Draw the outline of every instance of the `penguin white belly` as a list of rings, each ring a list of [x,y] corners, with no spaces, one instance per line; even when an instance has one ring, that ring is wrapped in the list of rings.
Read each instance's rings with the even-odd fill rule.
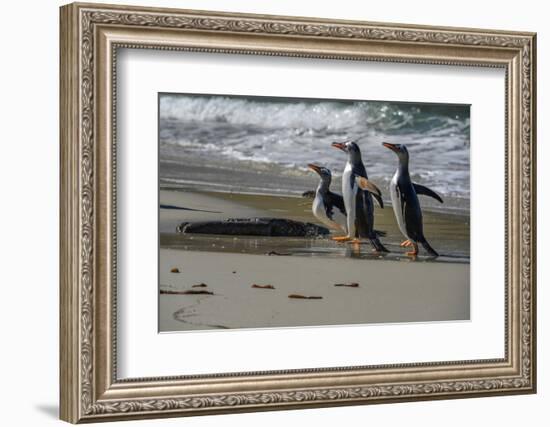
[[[401,195],[399,191],[397,183],[398,179],[397,171],[390,184],[390,192],[394,213],[400,230],[404,236],[408,239],[410,239],[407,233],[406,228],[404,217],[404,213],[402,208]]]
[[[336,207],[333,208],[333,212],[332,214],[333,220],[337,225],[339,229],[345,233],[347,233],[347,216],[340,211],[341,210]]]
[[[328,217],[326,211],[326,207],[322,199],[319,195],[316,195],[312,205],[312,211],[315,217],[321,222],[328,227],[333,230],[342,231],[347,231],[344,225],[345,223],[345,216],[341,213],[339,209],[335,208],[333,210],[333,214],[334,220]],[[342,224],[340,216],[338,217],[337,213],[344,218]]]
[[[355,237],[356,202],[356,198],[358,187],[354,182],[352,187],[351,177],[352,173],[352,167],[350,163],[347,163],[343,173],[342,180],[342,192],[347,215],[347,228],[348,236]]]

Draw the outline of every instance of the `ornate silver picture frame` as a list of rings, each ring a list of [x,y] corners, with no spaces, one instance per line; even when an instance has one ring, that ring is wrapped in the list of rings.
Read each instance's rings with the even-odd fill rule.
[[[536,36],[532,33],[344,21],[76,3],[61,7],[60,120],[61,149],[60,350],[61,419],[72,423],[267,410],[529,393],[536,392],[536,119]],[[504,358],[298,369],[122,379],[117,376],[117,337],[116,130],[117,52],[121,49],[141,49],[308,58],[454,66],[493,67],[505,70],[505,82],[501,96],[505,98],[505,174],[499,178],[505,184],[504,275]]]

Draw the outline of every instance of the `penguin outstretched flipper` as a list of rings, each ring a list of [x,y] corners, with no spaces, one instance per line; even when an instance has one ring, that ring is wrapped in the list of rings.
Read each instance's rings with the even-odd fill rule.
[[[370,192],[373,196],[381,208],[384,208],[382,197],[381,198],[382,194],[379,188],[371,181],[361,176],[356,176],[356,183],[362,190]]]
[[[384,207],[383,201],[380,195],[373,194],[374,199],[376,200],[380,207],[381,208],[383,209]]]
[[[443,201],[439,195],[432,190],[426,187],[419,184],[413,183],[413,185],[417,195],[425,195],[431,197],[435,199],[441,203],[443,203]]]
[[[346,215],[346,211],[343,197],[340,195],[329,191],[325,196],[330,203],[331,204],[340,210],[340,212],[344,215]]]

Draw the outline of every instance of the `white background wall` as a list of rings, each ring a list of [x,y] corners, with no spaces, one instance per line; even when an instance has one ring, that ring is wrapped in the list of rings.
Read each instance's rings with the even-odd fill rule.
[[[28,1],[2,3],[0,84],[0,192],[2,203],[0,213],[0,321],[1,328],[0,379],[1,425],[57,426],[58,378],[58,94],[58,6],[63,4],[56,0]],[[513,425],[534,426],[548,425],[550,342],[547,329],[550,300],[547,289],[549,269],[546,263],[550,250],[542,245],[543,237],[549,235],[550,202],[548,192],[550,151],[547,143],[549,128],[543,118],[550,116],[548,81],[544,78],[550,74],[550,31],[544,2],[535,0],[486,2],[465,0],[459,2],[394,0],[363,2],[355,0],[321,1],[291,0],[181,0],[146,1],[134,0],[132,4],[289,15],[533,31],[538,32],[538,110],[539,266],[538,283],[539,319],[538,323],[539,393],[535,395],[384,405],[259,413],[154,421],[129,422],[123,425],[172,425],[203,426],[236,425],[242,426],[309,425],[380,425],[393,426],[403,423],[414,426],[450,426]]]

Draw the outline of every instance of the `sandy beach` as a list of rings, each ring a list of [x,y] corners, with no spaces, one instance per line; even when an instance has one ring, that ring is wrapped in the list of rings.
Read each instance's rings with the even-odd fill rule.
[[[171,94],[159,98],[159,329],[166,332],[209,329],[290,327],[376,323],[469,320],[470,305],[470,107],[466,105],[323,99],[186,94]],[[183,223],[240,219],[263,218],[291,220],[322,225],[312,212],[312,199],[302,197],[303,193],[317,189],[320,177],[307,167],[312,162],[331,169],[331,190],[342,194],[342,174],[349,156],[331,145],[336,141],[355,141],[370,180],[381,189],[385,208],[376,207],[374,214],[375,229],[385,233],[380,239],[390,253],[374,253],[369,242],[358,244],[338,243],[327,237],[279,237],[251,235],[250,228],[241,228],[233,235],[178,233],[176,228]],[[444,204],[430,197],[421,196],[425,237],[440,256],[428,258],[423,248],[414,259],[407,256],[390,201],[389,186],[398,165],[396,155],[383,146],[383,142],[406,144],[410,157],[410,177],[413,182],[429,187],[443,199]],[[207,229],[195,224],[195,231],[212,232],[212,224]]]
[[[398,322],[469,320],[469,222],[467,217],[436,212],[425,212],[425,231],[433,246],[443,255],[435,260],[422,256],[412,259],[404,255],[404,249],[399,247],[402,237],[397,229],[391,208],[376,209],[376,228],[387,232],[383,241],[392,252],[387,255],[373,254],[369,244],[358,246],[334,243],[329,238],[242,237],[207,235],[183,235],[174,232],[178,224],[185,221],[256,217],[277,217],[316,222],[311,212],[311,200],[290,195],[250,194],[187,190],[161,189],[160,202],[159,330],[163,332],[212,329],[331,325]],[[181,294],[190,291],[202,290],[213,294]],[[292,294],[319,299],[302,299],[288,298]],[[269,285],[275,289],[253,288],[254,284],[262,286]],[[356,287],[334,286],[355,283]],[[172,273],[171,269],[178,269],[179,273]]]
[[[203,329],[252,328],[370,323],[469,320],[469,269],[467,264],[417,263],[406,260],[383,262],[373,260],[284,257],[257,255],[227,254],[161,249],[161,290],[177,290],[205,289],[214,295],[184,295],[160,294],[160,331],[173,331]],[[287,297],[292,294],[321,297],[323,299],[294,299]],[[274,289],[253,289],[252,284],[272,285]],[[358,287],[333,286],[340,283],[357,283]],[[181,273],[169,273],[176,265]],[[203,283],[208,286],[199,288],[192,286]]]

